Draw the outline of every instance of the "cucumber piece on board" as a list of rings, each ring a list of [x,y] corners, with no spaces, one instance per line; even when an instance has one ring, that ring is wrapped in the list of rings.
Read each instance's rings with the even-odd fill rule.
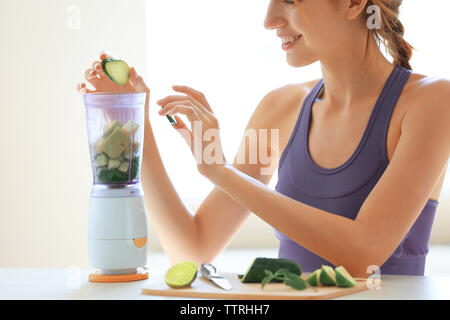
[[[335,286],[336,284],[336,279],[335,272],[332,267],[326,265],[322,265],[319,279],[321,284],[327,286]]]
[[[352,287],[356,285],[356,282],[343,266],[338,266],[340,267],[335,268],[336,281],[336,285],[339,287]]]
[[[284,268],[293,273],[300,276],[302,272],[301,266],[296,262],[292,260],[288,259],[280,258],[273,258],[257,257],[251,264],[241,280],[244,283],[261,283],[262,279],[267,276],[263,270],[268,270],[274,273],[279,269]],[[273,282],[280,282],[280,280],[273,279]]]
[[[128,65],[125,61],[112,58],[108,59],[102,60],[102,68],[104,72],[108,77],[110,79],[114,82],[120,85],[123,85],[129,82],[129,69],[130,69]]]
[[[320,284],[320,275],[321,269],[317,269],[307,277],[306,282],[311,286],[319,286]]]

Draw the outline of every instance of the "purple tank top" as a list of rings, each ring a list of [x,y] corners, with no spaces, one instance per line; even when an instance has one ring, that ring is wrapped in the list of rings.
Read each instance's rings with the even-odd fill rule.
[[[328,169],[318,166],[311,158],[307,144],[312,106],[324,85],[323,78],[318,82],[304,100],[301,111],[287,145],[281,156],[278,171],[278,181],[275,188],[277,192],[303,203],[351,219],[355,219],[363,203],[378,181],[389,164],[386,149],[386,137],[391,116],[394,108],[411,72],[399,66],[395,66],[386,83],[373,109],[365,131],[355,151],[345,163],[333,169]],[[425,263],[432,226],[438,201],[429,199],[420,215],[395,251],[380,268],[381,274],[407,275],[424,275]],[[278,257],[298,261],[305,272],[312,272],[325,264],[335,267],[332,263],[306,249],[274,228],[276,237],[280,242]]]

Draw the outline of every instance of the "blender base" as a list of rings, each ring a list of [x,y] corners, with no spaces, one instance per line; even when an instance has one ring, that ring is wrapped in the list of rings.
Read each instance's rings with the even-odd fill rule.
[[[148,279],[149,275],[148,272],[139,272],[127,274],[105,274],[97,270],[93,273],[90,273],[88,278],[90,282],[103,283],[107,283],[128,282],[135,281],[144,280]]]

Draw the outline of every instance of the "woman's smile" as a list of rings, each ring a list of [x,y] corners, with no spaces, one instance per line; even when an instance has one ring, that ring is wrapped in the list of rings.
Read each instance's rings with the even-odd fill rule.
[[[294,46],[298,41],[299,40],[302,38],[302,35],[301,35],[293,41],[291,42],[286,43],[282,43],[282,48],[283,50],[287,50]]]

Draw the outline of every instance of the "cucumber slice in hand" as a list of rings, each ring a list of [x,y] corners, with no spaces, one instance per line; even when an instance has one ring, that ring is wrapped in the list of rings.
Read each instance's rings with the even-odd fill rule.
[[[175,289],[180,288],[189,287],[194,281],[196,279],[198,267],[197,263],[189,261],[185,262],[182,262],[174,265],[168,269],[164,278],[165,283],[170,287]]]
[[[129,79],[129,68],[128,64],[124,61],[111,58],[110,59],[106,59],[102,61],[102,68],[104,72],[108,77],[110,79],[117,84],[122,85],[128,83]]]

